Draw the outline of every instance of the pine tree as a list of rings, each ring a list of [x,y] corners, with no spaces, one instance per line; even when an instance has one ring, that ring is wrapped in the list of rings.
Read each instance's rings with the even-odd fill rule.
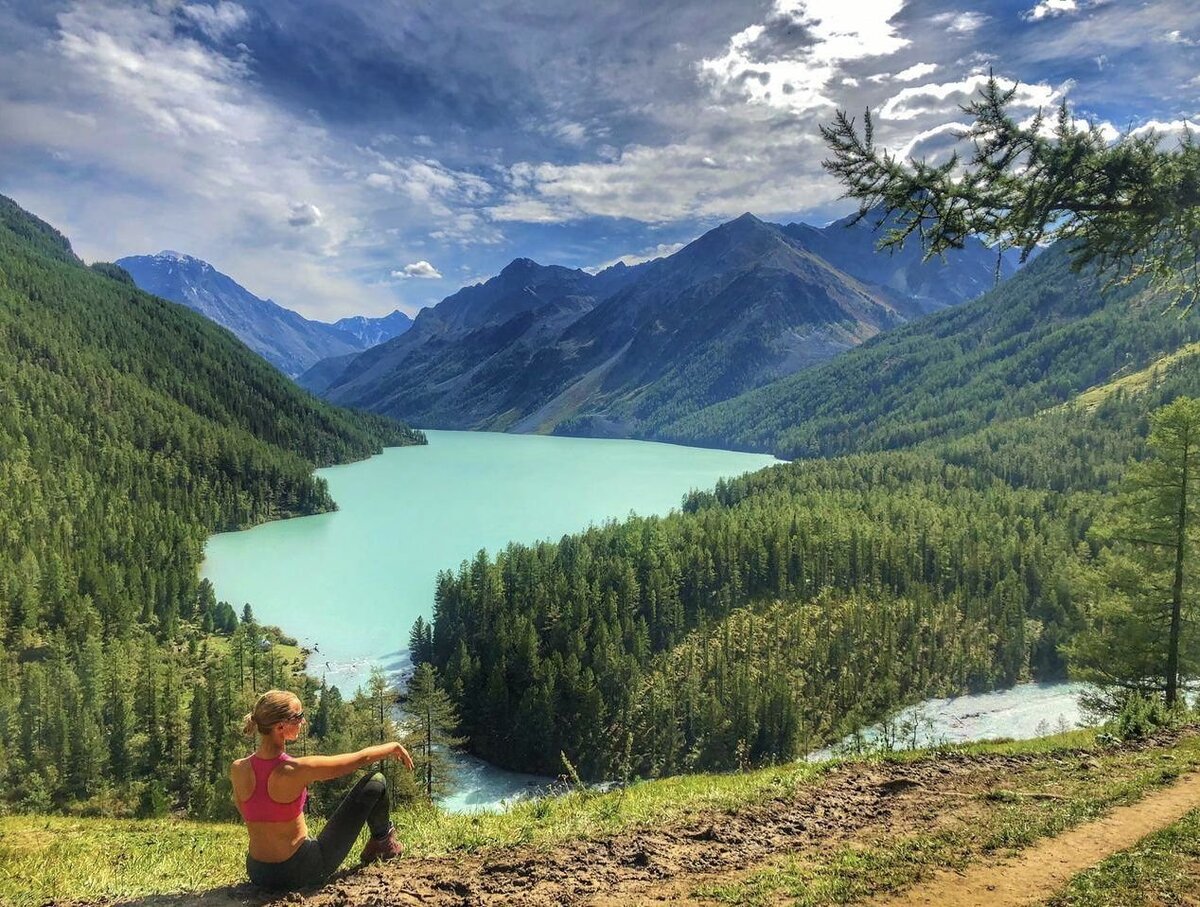
[[[433,657],[433,626],[425,621],[422,616],[418,616],[411,629],[409,640],[409,650],[412,663],[415,668],[424,662],[431,661]]]
[[[447,750],[464,745],[467,739],[454,734],[460,723],[454,706],[446,692],[439,686],[436,671],[428,661],[418,666],[409,684],[406,708],[409,730],[408,738],[418,780],[427,800],[432,802],[450,788],[453,778],[453,766]]]
[[[1097,126],[1076,121],[1064,101],[1051,123],[1040,111],[1031,121],[1020,123],[1009,114],[1017,88],[992,76],[963,110],[973,121],[959,136],[974,145],[969,162],[956,154],[938,165],[914,159],[902,161],[874,144],[872,118],[868,110],[861,136],[853,120],[842,110],[821,132],[833,155],[824,166],[846,186],[846,195],[861,202],[857,221],[870,216],[890,225],[881,247],[895,249],[916,233],[929,257],[959,248],[973,235],[1021,251],[1023,261],[1039,246],[1058,240],[1069,240],[1079,266],[1093,261],[1123,284],[1146,276],[1155,289],[1170,294],[1189,309],[1200,297],[1200,147],[1189,132],[1174,150],[1160,150],[1158,134],[1123,135],[1112,144]]]
[[[1112,524],[1099,530],[1114,544],[1084,576],[1095,601],[1092,627],[1068,646],[1074,676],[1097,685],[1102,693],[1092,704],[1102,711],[1117,711],[1128,694],[1160,696],[1167,707],[1176,705],[1183,683],[1200,675],[1200,634],[1196,633],[1190,617],[1195,608],[1196,577],[1187,570],[1194,557],[1200,505],[1200,402],[1183,396],[1152,415],[1149,442],[1153,457],[1129,468]]]

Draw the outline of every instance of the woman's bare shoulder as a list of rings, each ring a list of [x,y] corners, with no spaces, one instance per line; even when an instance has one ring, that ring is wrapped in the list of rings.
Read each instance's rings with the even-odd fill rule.
[[[248,798],[254,791],[255,781],[249,757],[233,760],[230,769],[230,778],[239,801]]]

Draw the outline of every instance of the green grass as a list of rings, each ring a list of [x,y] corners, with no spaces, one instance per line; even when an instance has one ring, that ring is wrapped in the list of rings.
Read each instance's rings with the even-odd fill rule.
[[[1183,904],[1186,895],[1200,901],[1200,810],[1195,810],[1172,826],[1139,842],[1135,847],[1114,856],[1078,876],[1059,894],[1045,902],[1045,907],[1144,907]]]
[[[1095,731],[1078,731],[1036,741],[970,745],[957,751],[1004,754],[1041,753],[1050,757],[1022,774],[1021,788],[1058,786],[1072,795],[1071,801],[988,801],[990,820],[973,829],[935,836],[867,842],[866,846],[849,847],[814,862],[793,857],[746,881],[741,887],[713,894],[748,904],[786,890],[802,904],[843,903],[866,885],[899,887],[935,866],[956,866],[977,851],[1017,847],[1100,813],[1109,806],[1128,801],[1187,768],[1200,764],[1200,737],[1187,737],[1169,751],[1106,752],[1095,741]],[[20,907],[37,907],[49,901],[114,899],[210,889],[244,881],[245,832],[239,824],[201,823],[178,820],[126,820],[33,816],[0,817],[0,903]],[[778,797],[789,797],[823,777],[834,763],[815,765],[798,763],[740,774],[693,775],[636,783],[622,791],[599,794],[575,792],[563,797],[522,803],[503,813],[452,815],[426,809],[396,812],[393,819],[410,855],[418,858],[518,844],[548,848],[568,840],[596,838],[637,827],[660,827],[684,822],[698,814],[733,810]],[[1076,777],[1080,751],[1096,759],[1099,767],[1084,778]],[[901,753],[879,758],[904,761],[929,758],[929,753]],[[321,823],[313,821],[309,832],[318,833]]]
[[[16,816],[0,818],[0,902],[22,907],[55,901],[201,890],[244,880],[246,832],[238,825],[162,820],[127,820]]]
[[[1082,392],[1063,406],[1092,410],[1114,393],[1121,391],[1134,394],[1144,392],[1152,388],[1156,383],[1161,381],[1168,367],[1185,359],[1200,354],[1200,343],[1192,343],[1160,358],[1144,368]]]
[[[431,856],[490,847],[523,844],[547,848],[565,841],[598,838],[633,827],[660,826],[682,823],[701,813],[732,810],[777,797],[789,797],[827,772],[828,765],[799,764],[741,774],[687,775],[632,784],[623,791],[605,793],[573,792],[565,796],[518,803],[504,813],[450,814],[429,810],[394,816],[399,835],[414,854]]]
[[[245,831],[239,824],[159,820],[84,819],[46,816],[0,816],[0,903],[17,907],[37,907],[51,900],[110,899],[203,890],[244,881]],[[625,791],[602,794],[575,792],[562,797],[521,803],[504,813],[450,814],[428,809],[395,810],[393,820],[410,856],[426,857],[520,843],[548,847],[567,840],[603,836],[637,825],[667,825],[710,810],[727,810],[793,793],[828,771],[824,766],[799,764],[744,774],[684,776],[630,785]],[[321,821],[310,822],[310,834],[320,833]]]

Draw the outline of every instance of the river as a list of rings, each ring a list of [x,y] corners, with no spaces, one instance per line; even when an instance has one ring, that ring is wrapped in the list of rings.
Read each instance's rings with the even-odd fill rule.
[[[1003,690],[945,698],[932,698],[901,711],[884,725],[875,725],[836,746],[813,752],[808,758],[812,761],[833,757],[840,750],[850,750],[860,744],[868,748],[889,739],[895,749],[934,746],[1001,738],[1028,739],[1078,727],[1087,721],[1079,703],[1079,696],[1086,689],[1084,684],[1060,682],[1056,683],[1025,683]]]

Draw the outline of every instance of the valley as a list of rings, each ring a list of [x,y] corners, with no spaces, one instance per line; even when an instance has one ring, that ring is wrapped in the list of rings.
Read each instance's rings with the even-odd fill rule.
[[[1200,901],[1200,146],[1200,5],[1179,0],[1026,0],[1010,3],[802,0],[601,4],[219,0],[5,0],[0,3],[0,907],[256,907],[745,905],[749,907],[1183,907]]]

